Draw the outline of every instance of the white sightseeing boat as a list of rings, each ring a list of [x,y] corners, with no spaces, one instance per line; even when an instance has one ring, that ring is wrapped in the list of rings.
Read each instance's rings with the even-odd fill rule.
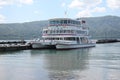
[[[32,48],[48,48],[63,49],[71,49],[78,48],[89,47],[93,47],[95,46],[95,42],[93,42],[88,38],[90,38],[89,33],[89,28],[85,26],[85,24],[86,22],[82,20],[75,20],[67,18],[53,18],[55,19],[50,19],[49,21],[49,25],[43,29],[42,35],[42,39],[39,39],[32,41]]]

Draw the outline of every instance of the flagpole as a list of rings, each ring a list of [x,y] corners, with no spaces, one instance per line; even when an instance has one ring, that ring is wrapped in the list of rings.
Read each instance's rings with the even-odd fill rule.
[[[66,19],[67,17],[67,9],[64,14],[65,16]]]

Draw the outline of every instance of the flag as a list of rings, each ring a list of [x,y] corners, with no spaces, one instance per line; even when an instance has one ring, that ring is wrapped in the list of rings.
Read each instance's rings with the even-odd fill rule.
[[[86,23],[83,19],[82,22],[82,23]]]

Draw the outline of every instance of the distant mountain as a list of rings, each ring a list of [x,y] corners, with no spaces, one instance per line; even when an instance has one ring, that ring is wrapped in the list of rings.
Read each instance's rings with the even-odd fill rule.
[[[4,40],[9,39],[32,39],[32,38],[41,36],[41,31],[43,27],[48,25],[48,21],[36,21],[32,22],[20,23],[4,24],[0,24],[0,40],[3,40],[6,39]]]
[[[32,22],[18,23],[1,24],[0,25],[0,40],[7,39],[31,39],[39,37],[41,37],[41,34],[42,28],[47,26],[48,25],[48,21],[46,20],[44,21],[36,21]],[[120,17],[114,16],[106,16],[102,17],[97,17],[81,18],[86,21],[86,26],[88,26],[90,30],[90,35],[91,33],[92,38],[120,38]]]
[[[95,38],[102,38],[100,37],[107,38],[120,38],[120,17],[114,16],[105,16],[103,17],[98,17],[84,18],[82,19],[86,20],[87,24],[88,27],[89,25],[90,30],[90,34]]]

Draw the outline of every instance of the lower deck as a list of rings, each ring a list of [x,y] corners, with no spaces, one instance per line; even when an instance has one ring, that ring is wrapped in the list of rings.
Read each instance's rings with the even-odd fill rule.
[[[63,42],[67,43],[66,42],[70,43],[68,42],[75,44],[80,44],[89,43],[90,41],[88,37],[45,37],[47,38],[43,38],[43,42],[47,42],[48,41],[52,43],[56,42],[60,42],[63,43],[61,42],[65,43]]]

